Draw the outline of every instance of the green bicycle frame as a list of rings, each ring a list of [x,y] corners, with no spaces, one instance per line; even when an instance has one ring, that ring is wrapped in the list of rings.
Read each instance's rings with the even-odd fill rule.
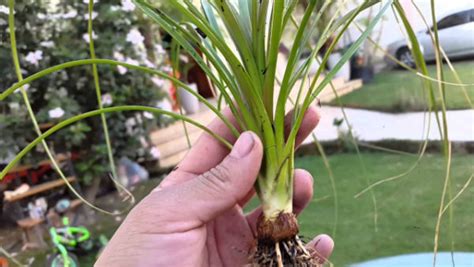
[[[89,239],[90,237],[90,232],[84,227],[77,227],[69,226],[69,221],[67,217],[64,217],[62,220],[65,227],[60,230],[64,231],[67,235],[74,236],[78,233],[80,237],[77,239],[69,239],[62,236],[58,234],[58,229],[54,227],[50,227],[50,234],[53,242],[59,251],[64,260],[65,266],[69,266],[70,264],[68,255],[68,251],[66,246],[74,247],[78,245],[77,244]]]

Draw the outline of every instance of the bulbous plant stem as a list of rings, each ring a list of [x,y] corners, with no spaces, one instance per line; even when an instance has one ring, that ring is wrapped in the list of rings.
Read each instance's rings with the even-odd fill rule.
[[[256,189],[262,203],[263,212],[257,223],[257,244],[252,256],[253,266],[269,267],[292,266],[309,266],[307,267],[319,266],[298,236],[299,229],[297,219],[292,211],[293,181],[293,157],[291,156],[278,167],[268,164],[262,171],[265,175],[260,175],[257,181]]]
[[[297,235],[299,230],[296,216],[292,213],[282,213],[273,220],[267,220],[262,214],[257,223],[257,245],[253,255],[253,266],[264,267],[281,267],[285,266],[304,267],[311,267],[320,266],[312,256],[310,251],[306,249],[303,243]]]

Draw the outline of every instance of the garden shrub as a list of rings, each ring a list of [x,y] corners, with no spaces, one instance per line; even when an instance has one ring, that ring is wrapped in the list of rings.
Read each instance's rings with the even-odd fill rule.
[[[16,3],[15,19],[17,42],[22,74],[26,77],[46,68],[72,60],[85,59],[90,57],[87,31],[88,23],[88,1],[44,1],[26,0]],[[97,1],[93,14],[94,34],[95,50],[98,58],[108,58],[165,70],[166,53],[160,43],[159,36],[150,35],[152,25],[147,24],[130,0]],[[92,110],[98,107],[91,66],[84,66],[60,71],[46,76],[25,87],[38,120],[45,128],[54,123],[72,116]],[[108,170],[107,155],[101,122],[99,117],[81,121],[50,137],[48,141],[57,152],[75,151],[81,155],[75,165],[77,173],[85,182],[105,174]],[[166,95],[163,89],[164,81],[143,73],[128,70],[122,67],[98,66],[103,106],[128,104],[154,106]],[[159,122],[150,113],[136,112],[126,112],[106,115],[115,158],[126,156],[135,160],[153,157],[148,138],[148,130]],[[2,138],[0,145],[0,160],[6,162],[22,148],[26,146],[36,135],[19,90],[15,95],[0,103],[0,129]],[[11,54],[8,30],[8,7],[0,4],[0,33],[5,33],[0,39],[0,88],[7,88],[18,81],[14,71]],[[35,163],[47,158],[39,145],[35,153],[30,153],[23,162]]]

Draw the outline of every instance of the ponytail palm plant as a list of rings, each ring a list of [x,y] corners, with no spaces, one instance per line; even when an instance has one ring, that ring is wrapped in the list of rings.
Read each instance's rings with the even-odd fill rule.
[[[207,75],[222,100],[226,102],[236,121],[234,126],[221,111],[180,81],[164,72],[123,62],[96,58],[91,44],[91,59],[72,61],[45,69],[18,82],[0,94],[0,100],[4,99],[22,86],[51,73],[68,68],[84,65],[118,65],[168,79],[197,97],[219,117],[234,135],[238,136],[240,131],[249,130],[255,132],[262,140],[264,147],[264,157],[255,190],[262,203],[263,213],[257,225],[257,245],[252,257],[253,263],[258,266],[317,266],[298,236],[298,224],[292,210],[294,157],[296,140],[304,115],[321,91],[325,88],[340,69],[360,47],[387,10],[392,6],[399,14],[408,33],[419,71],[424,75],[428,75],[418,44],[401,6],[397,0],[363,0],[352,10],[342,13],[342,5],[338,5],[336,15],[322,27],[318,26],[333,1],[313,0],[305,1],[303,12],[296,12],[300,10],[299,0],[202,0],[197,4],[190,0],[171,0],[167,3],[175,12],[179,12],[182,22],[177,22],[167,13],[146,0],[134,0],[135,4],[152,20],[172,36],[175,42],[192,57]],[[20,152],[0,173],[0,180],[32,148],[57,131],[80,120],[110,112],[137,110],[167,115],[195,125],[220,141],[226,146],[232,147],[227,141],[198,123],[181,115],[151,107],[135,106],[121,106],[104,108],[99,104],[99,109],[78,115],[59,123],[38,137]],[[350,25],[360,13],[376,4],[380,4],[379,10],[356,41],[348,48],[333,69],[323,76],[324,66],[333,50]],[[284,33],[289,30],[295,31],[287,61],[283,63],[278,59]],[[326,50],[315,76],[308,76],[313,62],[324,45]],[[293,107],[290,124],[285,124],[286,109]],[[300,63],[308,47],[312,47],[310,55]],[[317,42],[311,46],[311,39],[317,35]],[[281,78],[277,74],[277,67],[283,70]],[[89,1],[89,11],[92,11],[93,1]],[[95,70],[95,84],[100,83]],[[91,20],[88,34],[92,34]],[[9,6],[13,12],[13,0]],[[97,89],[98,99],[101,93]],[[111,159],[112,173],[114,167]]]
[[[337,66],[321,80],[323,68],[319,68],[315,77],[309,78],[308,73],[313,60],[323,45],[330,40],[330,49],[322,61],[323,66],[342,35],[358,14],[379,1],[365,1],[360,6],[328,24],[322,31],[317,32],[319,21],[329,6],[328,2],[313,0],[306,5],[301,19],[297,20],[295,16],[299,1],[241,0],[237,1],[215,0],[201,0],[199,8],[191,1],[170,1],[170,5],[180,12],[185,22],[179,23],[146,0],[135,0],[136,5],[150,18],[171,35],[178,44],[189,53],[206,73],[221,97],[228,105],[238,125],[230,125],[232,131],[237,135],[236,127],[255,132],[261,139],[265,148],[261,170],[254,188],[261,201],[263,213],[257,225],[257,248],[253,256],[254,263],[262,266],[283,265],[293,263],[297,266],[312,266],[316,265],[298,237],[298,223],[292,211],[293,179],[295,140],[305,113],[320,91],[329,83],[340,68],[353,54],[361,44],[392,2],[385,0],[379,13],[355,43],[347,51]],[[296,24],[296,33],[282,77],[277,77],[277,68],[279,63],[279,49],[282,44],[283,33],[289,29],[294,29]],[[311,39],[315,34],[319,34],[319,39],[310,56],[303,64],[298,64]],[[289,134],[284,134],[288,127],[284,122],[287,107],[295,102]],[[312,79],[306,91],[296,85],[299,79]],[[298,97],[291,102],[289,100],[293,90],[297,90]]]

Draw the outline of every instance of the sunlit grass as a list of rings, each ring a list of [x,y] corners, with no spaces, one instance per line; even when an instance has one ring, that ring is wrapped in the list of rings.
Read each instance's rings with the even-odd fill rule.
[[[427,154],[414,171],[402,179],[377,187],[374,192],[378,200],[378,232],[374,232],[373,219],[373,206],[368,194],[358,199],[352,197],[367,185],[357,154],[339,154],[328,157],[336,180],[339,202],[339,217],[335,242],[335,251],[331,259],[335,266],[339,266],[385,256],[397,255],[405,253],[430,252],[433,248],[433,236],[439,204],[439,195],[442,190],[445,171],[443,155]],[[314,189],[315,194],[312,202],[301,215],[299,219],[302,235],[308,238],[321,233],[329,233],[333,230],[334,208],[329,177],[321,159],[313,155],[295,159],[295,166],[310,171],[315,178]],[[468,233],[474,212],[472,204],[474,200],[474,188],[471,184],[454,203],[454,235],[456,251],[473,251],[472,240]],[[395,175],[408,168],[416,160],[416,156],[396,155],[381,153],[362,153],[361,156],[366,166],[370,181],[375,182],[388,176]],[[458,155],[454,154],[452,158],[452,178],[455,192],[459,191],[474,171],[472,155]],[[446,237],[448,220],[444,220],[441,230],[440,251],[450,251],[450,243]],[[251,206],[257,205],[255,200]]]
[[[420,78],[407,71],[401,70],[389,70],[377,74],[372,82],[365,85],[360,89],[341,97],[341,101],[345,106],[351,107],[393,112],[398,112],[419,111],[426,110],[428,106],[428,102],[425,94],[425,90],[420,82]],[[447,109],[469,109],[470,107],[461,86],[446,85],[446,102]],[[464,84],[474,84],[474,60],[453,63],[454,66]],[[457,83],[453,73],[449,71],[447,64],[444,68],[447,82]],[[474,86],[466,86],[465,88],[471,100],[474,100]],[[436,76],[436,67],[430,64],[429,69],[431,78]],[[438,102],[439,100],[439,92],[435,92]],[[331,103],[336,105],[336,101]]]

